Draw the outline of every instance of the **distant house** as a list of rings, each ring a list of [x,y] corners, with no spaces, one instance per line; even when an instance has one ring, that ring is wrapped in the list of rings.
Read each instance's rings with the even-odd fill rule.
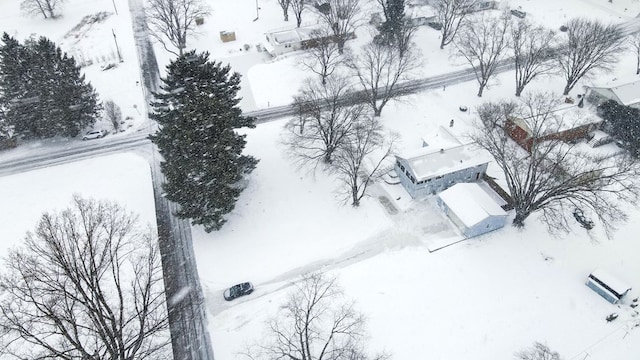
[[[585,96],[587,101],[597,106],[608,100],[613,100],[622,105],[640,108],[640,81],[618,84],[610,86],[595,87],[587,87]]]
[[[554,123],[550,130],[540,129],[536,132],[543,134],[536,137],[529,124],[528,119],[524,119],[516,117],[508,117],[505,123],[504,128],[505,132],[515,141],[526,150],[530,153],[534,141],[540,141],[558,139],[568,142],[572,142],[589,137],[589,133],[597,129],[601,121],[603,120],[588,110],[574,106],[557,110],[561,124]]]
[[[502,208],[500,204],[493,198],[477,183],[459,183],[438,194],[438,204],[449,218],[460,230],[467,238],[474,237],[503,227],[506,222],[507,214]]]
[[[309,41],[316,37],[316,32],[320,30],[320,25],[313,25],[311,26],[305,26],[298,28],[274,30],[265,34],[266,42],[263,44],[266,51],[274,57],[290,52],[304,49]]]
[[[457,183],[477,181],[485,175],[490,158],[476,144],[462,145],[441,127],[437,135],[423,140],[423,147],[400,155],[396,155],[395,171],[401,184],[413,198],[421,198],[444,190]]]
[[[275,57],[286,53],[311,48],[317,46],[318,40],[322,39],[320,30],[323,27],[319,24],[312,24],[314,25],[302,26],[298,28],[275,30],[265,33],[265,38],[266,42],[263,42],[263,46],[268,53]],[[352,33],[347,36],[348,40],[355,38],[355,34]],[[329,39],[333,37],[327,37],[324,39]]]
[[[608,301],[613,304],[617,304],[631,289],[631,287],[601,269],[596,269],[587,277],[586,285]]]

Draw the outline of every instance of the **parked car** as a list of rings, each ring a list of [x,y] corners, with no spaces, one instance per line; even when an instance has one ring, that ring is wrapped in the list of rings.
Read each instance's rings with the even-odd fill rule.
[[[224,291],[223,295],[225,300],[230,301],[242,296],[251,294],[253,292],[254,288],[251,282],[246,282],[239,284],[235,285],[228,289]]]
[[[527,13],[519,10],[514,9],[510,11],[512,15],[517,17],[520,18],[525,18]]]
[[[105,130],[95,130],[87,133],[82,137],[82,140],[86,140],[95,139],[101,138],[107,135],[107,131]]]
[[[443,26],[440,22],[434,21],[429,21],[428,23],[427,21],[427,26],[428,26],[434,29],[439,31],[441,30]]]
[[[582,209],[576,208],[573,213],[573,215],[577,222],[584,228],[588,230],[590,230],[594,227],[594,223],[584,215]]]

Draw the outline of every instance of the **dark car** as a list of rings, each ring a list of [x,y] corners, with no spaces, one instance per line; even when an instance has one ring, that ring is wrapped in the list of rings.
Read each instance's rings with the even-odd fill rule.
[[[577,208],[573,211],[573,215],[577,222],[584,228],[588,230],[590,230],[594,227],[594,223],[584,215],[584,213],[581,209]]]
[[[237,284],[226,290],[223,293],[225,300],[230,301],[242,296],[250,294],[253,292],[254,288],[251,282],[244,282],[246,283]]]
[[[510,11],[512,15],[513,15],[519,18],[525,18],[527,13],[519,10],[517,10],[514,9]]]
[[[440,22],[434,21],[429,21],[428,23],[427,21],[427,26],[428,26],[436,30],[441,30],[443,26]]]

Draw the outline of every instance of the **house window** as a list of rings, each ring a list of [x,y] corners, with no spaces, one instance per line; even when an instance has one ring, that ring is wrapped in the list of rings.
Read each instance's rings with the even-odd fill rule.
[[[476,172],[476,180],[478,180],[480,176],[480,175],[479,171],[477,174]]]
[[[415,184],[416,180],[413,176],[409,175],[409,177],[411,181],[411,182]]]
[[[440,179],[444,177],[445,176],[438,176],[434,179]]]

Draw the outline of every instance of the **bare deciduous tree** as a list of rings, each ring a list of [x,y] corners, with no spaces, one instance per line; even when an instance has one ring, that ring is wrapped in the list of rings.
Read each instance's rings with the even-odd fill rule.
[[[364,104],[350,105],[349,96],[353,93],[353,89],[344,77],[329,77],[325,85],[308,79],[298,95],[294,97],[294,105],[298,116],[287,124],[287,134],[284,141],[290,152],[303,165],[314,164],[314,170],[320,161],[328,164],[332,163],[334,151],[348,139],[348,135],[352,130],[353,125],[360,119],[364,112]]]
[[[442,26],[441,31],[441,39],[440,48],[442,49],[454,40],[461,25],[463,24],[466,17],[471,11],[470,11],[477,2],[479,0],[435,0],[434,6],[435,15]]]
[[[636,32],[628,36],[627,41],[629,45],[630,50],[634,53],[636,60],[636,75],[640,74],[640,33]]]
[[[340,64],[342,62],[337,43],[333,39],[331,33],[322,27],[321,29],[314,31],[312,37],[313,38],[311,46],[308,48],[302,61],[302,65],[314,73],[320,76],[322,84],[326,84],[326,80],[336,69]]]
[[[521,360],[560,360],[560,355],[556,352],[551,350],[547,345],[537,342],[535,342],[531,348],[520,352],[516,353],[516,359]]]
[[[497,164],[501,168],[512,199],[516,215],[513,221],[514,226],[523,227],[526,219],[534,212],[540,212],[550,231],[571,229],[568,220],[573,218],[572,214],[577,208],[592,216],[596,215],[609,235],[614,223],[627,219],[620,203],[636,203],[640,194],[636,179],[640,172],[633,158],[627,154],[609,155],[599,155],[582,150],[575,145],[564,141],[561,132],[576,127],[576,122],[560,116],[556,111],[559,101],[551,94],[537,93],[522,98],[522,103],[485,103],[478,108],[479,122],[476,127],[478,131],[472,137],[478,144],[492,154]],[[519,121],[527,132],[526,143],[527,151],[517,144],[506,134],[513,133]],[[516,120],[507,122],[507,118]]]
[[[339,52],[342,54],[344,51],[344,46],[346,41],[353,36],[356,29],[360,22],[361,11],[360,6],[360,0],[328,0],[329,7],[327,12],[317,12],[321,20],[325,25],[333,33],[334,39],[338,45]]]
[[[526,85],[540,75],[547,74],[553,71],[555,64],[552,58],[554,53],[555,39],[556,35],[554,31],[546,29],[540,26],[535,27],[527,20],[522,20],[512,23],[511,32],[511,46],[514,53],[515,72],[516,90],[515,95],[520,96]]]
[[[509,44],[508,33],[510,18],[508,14],[503,14],[498,18],[483,13],[466,22],[461,29],[454,43],[460,55],[466,59],[472,67],[479,85],[479,90],[477,96],[481,97],[486,86],[489,80],[494,74],[496,69],[500,62],[506,55],[505,51]]]
[[[119,131],[121,126],[120,122],[122,121],[122,113],[120,107],[112,100],[108,100],[103,103],[105,117],[109,123],[113,126],[115,132]]]
[[[150,231],[146,233],[137,232],[136,217],[115,204],[82,199],[75,196],[72,207],[62,212],[43,215],[33,233],[28,234],[23,245],[10,251],[5,262],[5,269],[0,277],[0,327],[6,352],[21,359],[113,359],[124,360],[169,358],[168,348],[169,338],[160,255],[155,238]]]
[[[20,4],[21,10],[27,13],[35,16],[41,14],[45,19],[50,18],[54,18],[57,16],[56,11],[64,0],[23,0]]]
[[[269,321],[265,340],[248,351],[245,355],[252,359],[276,360],[281,359],[330,360],[382,360],[390,357],[384,354],[368,355],[365,349],[365,330],[366,320],[363,314],[356,310],[354,302],[345,300],[344,295],[335,278],[327,278],[320,273],[306,275],[291,294],[287,303],[283,305],[277,317]]]
[[[201,0],[147,0],[146,13],[152,36],[162,44],[167,51],[177,56],[181,56],[186,48],[187,40],[187,35],[192,35],[195,31],[196,19],[207,16],[210,12],[208,6]],[[166,40],[178,51],[174,50],[167,46]]]
[[[408,80],[420,64],[417,54],[414,49],[409,49],[403,53],[396,47],[371,42],[363,47],[362,51],[348,61],[348,65],[357,78],[363,90],[362,95],[366,103],[370,106],[374,113],[374,116],[380,116],[382,110],[389,100],[397,96],[396,88],[399,82],[403,80]]]
[[[276,0],[277,2],[280,6],[283,12],[284,20],[284,21],[288,21],[289,20],[288,15],[288,11],[290,7],[291,3],[292,0]]]
[[[389,170],[390,166],[384,165],[392,155],[397,136],[393,135],[386,141],[382,126],[377,117],[363,116],[353,127],[353,129],[348,136],[348,140],[344,142],[336,151],[332,165],[332,171],[337,174],[344,186],[345,201],[350,199],[352,206],[357,207],[362,199],[366,194],[369,185],[379,179]]]
[[[290,0],[290,4],[292,12],[293,12],[295,17],[296,17],[296,26],[300,28],[302,21],[302,16],[303,12],[305,9],[308,2],[308,0]]]
[[[619,54],[624,50],[622,32],[616,24],[603,25],[600,21],[580,18],[570,20],[567,24],[566,38],[561,43],[558,49],[558,62],[567,82],[562,95],[568,95],[578,81],[593,71],[610,71],[612,65],[618,61]]]

